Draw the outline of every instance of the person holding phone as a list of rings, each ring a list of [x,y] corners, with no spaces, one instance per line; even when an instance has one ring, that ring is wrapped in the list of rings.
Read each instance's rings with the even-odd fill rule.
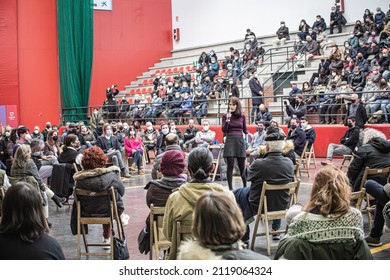
[[[243,187],[246,187],[246,181],[243,177],[243,174],[245,167],[246,152],[243,134],[247,135],[248,133],[245,116],[242,112],[242,107],[240,102],[237,97],[233,97],[229,99],[228,112],[222,116],[222,129],[225,138],[224,143],[225,143],[224,148],[223,156],[226,160],[227,164],[227,178],[229,189],[232,190],[232,178],[233,176],[234,162],[236,158],[240,172],[240,174],[243,183]]]

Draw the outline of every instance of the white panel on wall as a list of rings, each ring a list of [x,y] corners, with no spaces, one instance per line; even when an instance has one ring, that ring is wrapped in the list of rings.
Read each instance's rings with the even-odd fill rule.
[[[180,49],[217,43],[240,39],[244,38],[246,29],[249,28],[258,36],[263,35],[275,34],[282,20],[285,21],[290,30],[297,30],[301,19],[305,19],[311,26],[315,20],[316,15],[320,15],[325,18],[326,23],[329,24],[329,17],[334,0],[297,0],[293,1],[289,0],[244,0],[240,1],[224,0],[172,0],[172,28],[180,28],[180,41],[176,41],[173,45],[174,49]],[[348,22],[353,22],[362,18],[365,9],[368,8],[375,12],[376,7],[381,7],[385,14],[389,8],[389,0],[344,0],[345,4],[345,16]]]

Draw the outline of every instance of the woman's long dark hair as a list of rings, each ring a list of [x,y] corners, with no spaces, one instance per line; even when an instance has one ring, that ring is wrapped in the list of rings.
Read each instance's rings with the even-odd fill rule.
[[[237,105],[237,107],[234,113],[231,113],[237,116],[238,117],[240,117],[242,114],[242,106],[240,101],[238,97],[231,97],[229,100],[229,104]],[[228,105],[228,109],[229,111],[229,107]]]
[[[32,243],[36,239],[49,231],[42,205],[42,199],[36,188],[25,182],[20,182],[15,184],[7,191],[2,203],[2,217],[0,225],[0,234],[9,235],[17,235],[24,241]]]
[[[190,153],[188,157],[188,169],[191,174],[192,177],[197,181],[203,181],[209,178],[209,173],[211,172],[213,164],[213,156],[211,152],[207,148],[203,147],[199,147],[194,149],[190,152]]]

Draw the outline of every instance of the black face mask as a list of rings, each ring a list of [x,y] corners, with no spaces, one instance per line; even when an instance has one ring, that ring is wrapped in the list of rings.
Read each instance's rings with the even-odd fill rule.
[[[58,136],[54,136],[51,138],[55,141],[59,140],[58,139]]]
[[[351,128],[353,127],[353,124],[348,122],[347,125],[350,129]]]
[[[256,130],[260,133],[262,133],[264,129],[265,128],[259,128]]]
[[[290,125],[291,129],[296,129],[297,127],[297,125],[291,125],[291,127]]]

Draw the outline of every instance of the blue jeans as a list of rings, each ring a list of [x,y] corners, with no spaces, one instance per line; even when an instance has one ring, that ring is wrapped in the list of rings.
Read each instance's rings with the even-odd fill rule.
[[[365,184],[366,192],[376,199],[376,207],[373,226],[371,230],[370,235],[372,237],[380,237],[382,234],[384,223],[383,210],[384,206],[390,199],[385,193],[382,185],[373,180],[368,180]]]
[[[135,153],[130,156],[132,156],[134,160],[133,163],[136,165],[138,170],[139,170],[143,169],[141,168],[142,164],[142,157],[143,153],[142,149],[137,149]]]

